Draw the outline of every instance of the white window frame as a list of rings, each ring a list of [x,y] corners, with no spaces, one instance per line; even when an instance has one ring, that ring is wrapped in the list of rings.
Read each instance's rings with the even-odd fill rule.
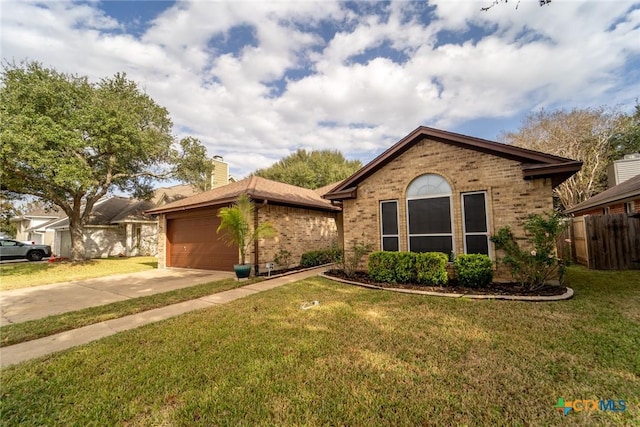
[[[630,214],[636,213],[635,212],[635,202],[633,201],[628,201],[630,202],[625,202],[625,213]]]
[[[454,230],[453,216],[454,212],[453,199],[453,191],[448,181],[440,175],[432,173],[427,173],[414,178],[407,187],[407,195],[405,204],[406,208],[406,217],[407,245],[408,251],[411,251],[411,237],[442,237],[447,236],[451,238],[451,245],[453,254],[457,253],[456,250],[456,244]],[[416,200],[437,198],[441,198],[444,197],[449,197],[449,218],[451,233],[410,234],[409,203],[412,200]],[[425,195],[411,196],[408,195],[409,189],[414,182],[420,178],[427,175],[433,175],[442,179],[449,187],[449,193],[437,193]],[[448,254],[446,255],[451,256],[452,254]]]
[[[399,208],[399,204],[397,199],[393,200],[383,200],[379,202],[380,226],[380,247],[383,252],[384,250],[384,237],[394,237],[397,239],[398,247],[398,251],[400,251],[400,238],[399,240],[400,235]],[[384,234],[383,225],[383,217],[382,206],[386,203],[395,203],[396,207],[396,230],[397,230],[396,234]]]
[[[488,199],[487,195],[488,195],[487,191],[482,190],[482,191],[465,192],[461,194],[462,219],[463,239],[464,253],[467,254],[467,247],[466,236],[482,235],[487,237],[488,256],[493,259],[493,252],[491,247],[491,243],[489,239],[490,235],[490,228]],[[486,232],[466,232],[466,224],[465,195],[483,194],[484,196],[485,212]]]

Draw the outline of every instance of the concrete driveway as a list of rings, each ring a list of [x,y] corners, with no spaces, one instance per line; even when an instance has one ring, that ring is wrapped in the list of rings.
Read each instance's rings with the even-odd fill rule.
[[[156,269],[143,272],[108,276],[99,278],[60,283],[6,291],[0,291],[0,326],[42,318],[53,315],[128,299],[135,298],[187,287],[218,280],[236,277],[233,272],[184,269]]]

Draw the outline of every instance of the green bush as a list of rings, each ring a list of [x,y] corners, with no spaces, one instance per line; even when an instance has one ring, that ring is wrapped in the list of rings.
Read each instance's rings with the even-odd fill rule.
[[[562,283],[565,268],[564,264],[558,259],[556,251],[556,241],[567,226],[560,214],[553,212],[543,216],[538,214],[530,215],[524,225],[524,229],[527,234],[526,242],[524,247],[520,247],[518,240],[509,226],[499,229],[497,233],[489,238],[494,242],[497,249],[502,251],[504,255],[499,261],[509,267],[514,280],[528,290],[534,291],[543,287],[549,279],[559,278]]]
[[[445,285],[448,281],[448,276],[446,271],[446,267],[448,260],[448,256],[443,253],[433,252],[425,253],[403,252],[374,252],[369,257],[369,261],[368,268],[370,277],[377,282],[392,283],[419,283],[427,285]]]
[[[337,246],[325,249],[310,251],[302,254],[300,264],[303,267],[312,267],[331,263],[340,262],[342,258],[342,252]]]
[[[416,267],[416,259],[417,253],[407,252],[396,252],[397,256],[395,262],[395,276],[398,283],[415,283],[417,278]]]
[[[458,282],[461,286],[476,287],[485,287],[493,280],[493,272],[492,268],[493,264],[490,258],[484,254],[461,254],[455,259],[454,266]]]
[[[447,254],[438,252],[426,252],[417,254],[415,265],[417,281],[419,283],[431,286],[442,286],[448,284],[448,275],[446,270],[446,266],[449,260],[449,256]]]
[[[377,251],[369,255],[368,264],[368,272],[371,279],[377,282],[388,283],[396,283],[395,268],[396,252]]]

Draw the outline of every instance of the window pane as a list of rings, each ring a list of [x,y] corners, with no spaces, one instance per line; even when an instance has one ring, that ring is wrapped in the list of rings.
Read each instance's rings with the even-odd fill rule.
[[[382,235],[391,235],[398,234],[398,229],[397,202],[381,202],[382,218]]]
[[[398,237],[383,237],[382,241],[383,245],[382,250],[385,251],[397,251],[399,250]]]
[[[428,234],[451,233],[450,202],[450,197],[433,198],[412,200],[408,200],[409,225],[409,234]]]
[[[442,252],[448,255],[452,252],[453,249],[451,236],[422,236],[418,237],[410,237],[410,251],[415,252],[430,252],[434,251],[438,252]]]
[[[486,232],[487,228],[485,196],[482,192],[477,194],[464,195],[464,208],[465,232]]]
[[[468,235],[465,237],[466,241],[466,254],[482,254],[489,255],[488,238],[486,235]]]
[[[434,195],[450,195],[452,191],[450,186],[446,180],[442,176],[433,174],[427,174],[418,177],[411,182],[407,190],[407,196],[410,197]]]

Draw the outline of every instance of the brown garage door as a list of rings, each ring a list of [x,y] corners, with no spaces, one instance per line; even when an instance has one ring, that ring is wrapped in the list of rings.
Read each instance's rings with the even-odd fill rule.
[[[203,211],[197,211],[190,213],[170,214],[167,218],[167,266],[172,267],[233,271],[233,265],[238,263],[238,246],[229,247],[216,232],[220,222],[216,215],[218,210],[208,209]]]

